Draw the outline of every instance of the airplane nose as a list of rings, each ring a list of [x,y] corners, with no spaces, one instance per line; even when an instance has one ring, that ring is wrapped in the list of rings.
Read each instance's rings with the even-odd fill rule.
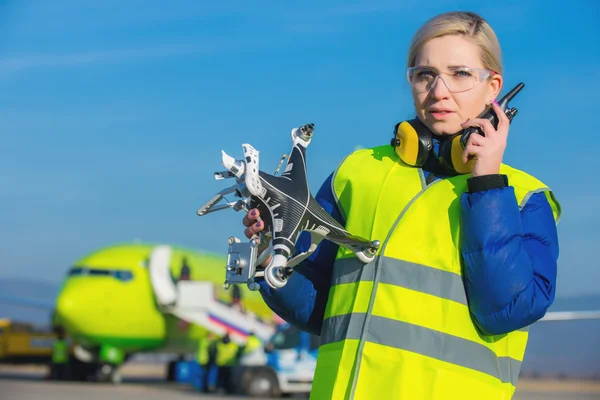
[[[59,296],[57,300],[56,311],[59,322],[67,327],[71,331],[79,331],[81,327],[77,326],[78,317],[80,309],[77,304],[70,290],[64,290]]]
[[[67,296],[63,293],[57,298],[57,304],[56,309],[58,316],[62,319],[67,320],[72,319],[74,314],[75,304],[72,297]]]
[[[105,320],[106,311],[102,301],[96,296],[94,296],[94,292],[85,288],[77,287],[76,285],[67,283],[67,284],[57,298],[56,312],[58,320],[61,324],[65,325],[70,332],[84,334],[94,325],[100,323]]]
[[[56,300],[56,320],[80,343],[93,346],[109,343],[117,347],[123,344],[140,337],[151,341],[160,340],[164,330],[164,321],[161,314],[154,308],[154,303],[143,295],[147,293],[132,285],[132,276],[125,271],[121,275],[109,276],[99,274],[88,276],[75,276],[66,280],[63,287]]]

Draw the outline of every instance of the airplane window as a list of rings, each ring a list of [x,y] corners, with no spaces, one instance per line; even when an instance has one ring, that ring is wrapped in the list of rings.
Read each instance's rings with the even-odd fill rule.
[[[79,267],[74,267],[68,272],[68,276],[101,276],[112,277],[123,282],[131,281],[134,277],[132,272],[128,270],[108,269],[85,268]]]
[[[73,268],[68,272],[68,276],[72,276],[81,275],[82,273],[82,268]]]
[[[109,276],[111,275],[111,271],[107,270],[92,269],[88,269],[87,271],[88,275],[97,276]]]
[[[125,282],[129,281],[133,279],[133,274],[129,271],[122,270],[120,271],[114,271],[114,275],[117,279]]]

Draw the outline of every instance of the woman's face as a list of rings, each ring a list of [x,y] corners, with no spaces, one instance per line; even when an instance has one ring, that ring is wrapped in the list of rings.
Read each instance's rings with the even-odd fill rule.
[[[480,49],[470,39],[456,35],[448,35],[433,39],[426,43],[416,57],[415,68],[411,79],[415,108],[418,117],[433,133],[440,135],[448,135],[456,133],[462,129],[460,124],[470,119],[476,118],[497,96],[502,86],[502,76],[485,70],[480,55]]]

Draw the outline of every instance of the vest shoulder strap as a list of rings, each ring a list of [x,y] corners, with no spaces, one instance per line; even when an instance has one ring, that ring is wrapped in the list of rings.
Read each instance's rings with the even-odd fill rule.
[[[538,193],[544,193],[552,209],[556,222],[560,219],[561,213],[561,206],[550,187],[537,178],[523,171],[505,164],[502,164],[500,173],[507,175],[509,185],[514,187],[516,195],[519,200],[519,208],[521,209],[525,206],[532,195]]]
[[[343,194],[348,191],[348,186],[354,185],[358,182],[373,182],[373,177],[379,174],[386,174],[397,162],[412,170],[418,170],[417,168],[409,167],[402,163],[392,147],[389,144],[375,147],[357,150],[348,155],[340,164],[334,173],[332,181],[332,190],[342,214],[346,217],[345,213],[350,206],[344,203],[350,201],[351,197]],[[532,195],[536,193],[544,193],[552,209],[556,222],[558,222],[562,211],[561,206],[550,187],[535,177],[523,171],[506,164],[501,164],[500,173],[507,175],[509,184],[514,188],[520,210],[524,207]],[[449,179],[468,179],[468,174]],[[423,173],[419,173],[421,183],[425,186]]]
[[[348,194],[357,189],[362,190],[368,190],[368,188],[359,188],[355,186],[361,183],[367,185],[376,185],[374,178],[383,176],[397,163],[399,159],[394,150],[389,144],[376,147],[368,148],[357,150],[351,153],[343,159],[334,172],[331,184],[331,189],[336,201],[342,215],[347,218],[346,212],[350,209],[350,202],[353,197]]]

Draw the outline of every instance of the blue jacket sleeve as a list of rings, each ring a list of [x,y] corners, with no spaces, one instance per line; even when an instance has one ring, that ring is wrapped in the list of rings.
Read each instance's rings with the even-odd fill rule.
[[[550,205],[544,193],[533,194],[521,211],[516,201],[513,187],[508,187],[463,194],[461,198],[462,214],[462,230],[461,251],[464,261],[464,281],[471,314],[476,325],[484,335],[499,335],[523,328],[543,317],[554,300],[557,274],[558,242],[556,225]]]
[[[278,290],[271,289],[264,280],[257,280],[260,286],[260,292],[265,302],[278,316],[299,329],[316,335],[320,334],[326,306],[329,294],[333,265],[339,247],[332,242],[323,240],[317,247],[314,253],[293,269],[296,271],[290,276],[286,285]],[[316,201],[341,224],[345,225],[332,192],[331,185],[332,175],[330,175],[323,184],[315,197]],[[296,247],[298,253],[305,251],[310,247],[310,236],[309,232],[303,232],[298,239]]]

